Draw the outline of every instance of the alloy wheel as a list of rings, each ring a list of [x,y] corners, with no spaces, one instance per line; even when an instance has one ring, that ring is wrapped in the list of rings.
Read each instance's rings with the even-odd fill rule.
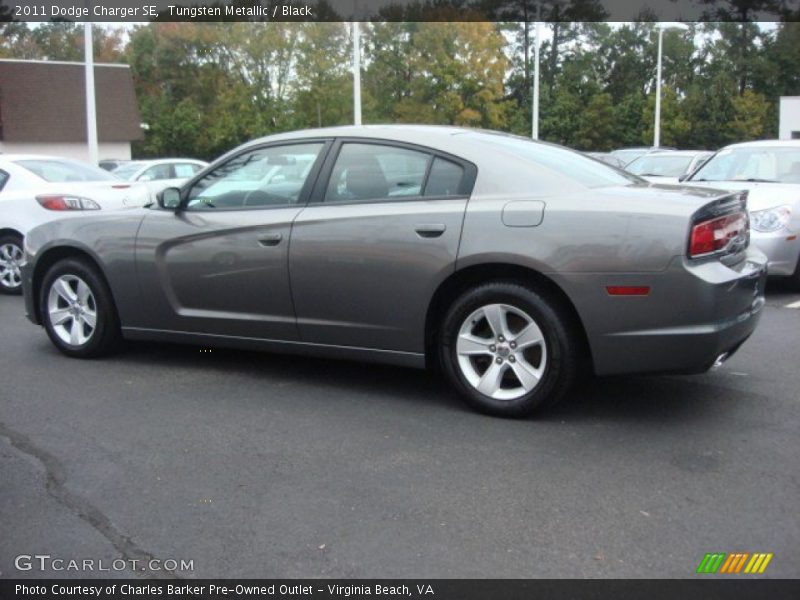
[[[82,346],[90,340],[96,329],[97,323],[97,305],[91,289],[85,281],[76,275],[66,274],[57,278],[52,284],[49,291],[47,306],[50,323],[54,332],[64,342],[73,346]]]
[[[459,330],[456,342],[456,351],[459,367],[465,379],[480,393],[497,400],[514,400],[531,392],[541,381],[547,365],[547,345],[540,327],[532,317],[524,311],[508,304],[488,304],[477,309],[464,320]]]
[[[24,263],[24,255],[21,247],[14,243],[8,242],[0,246],[0,285],[8,289],[17,289],[21,284],[21,268]]]

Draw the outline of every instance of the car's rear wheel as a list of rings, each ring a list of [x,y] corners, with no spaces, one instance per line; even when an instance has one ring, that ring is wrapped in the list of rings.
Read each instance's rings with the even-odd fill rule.
[[[796,291],[800,291],[800,257],[798,257],[798,261],[794,272],[789,279],[789,284],[792,289]]]
[[[0,293],[11,295],[18,295],[22,293],[22,287],[21,268],[24,263],[23,238],[13,234],[0,235]]]
[[[50,339],[59,350],[72,357],[87,358],[105,355],[114,349],[120,337],[119,325],[113,300],[107,285],[94,266],[81,259],[72,258],[62,260],[53,265],[45,276],[40,295],[40,309],[43,323]]]
[[[483,285],[467,291],[452,304],[445,317],[439,341],[440,361],[447,376],[470,406],[482,412],[499,416],[517,417],[529,415],[545,405],[551,405],[562,397],[576,378],[578,369],[579,347],[568,320],[556,302],[524,286],[509,282],[497,282]]]

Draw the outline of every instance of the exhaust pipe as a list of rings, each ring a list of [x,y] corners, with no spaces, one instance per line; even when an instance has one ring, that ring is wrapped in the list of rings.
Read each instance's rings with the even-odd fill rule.
[[[731,352],[724,352],[717,357],[713,364],[711,368],[715,369],[719,367],[731,356]]]

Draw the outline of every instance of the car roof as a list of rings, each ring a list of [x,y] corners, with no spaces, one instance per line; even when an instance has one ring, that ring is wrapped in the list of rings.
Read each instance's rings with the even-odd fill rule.
[[[400,124],[379,124],[375,125],[353,125],[318,128],[299,130],[275,134],[251,141],[254,145],[265,142],[292,139],[318,137],[357,137],[398,139],[405,138],[412,133],[434,138],[446,139],[454,135],[479,132],[486,133],[496,133],[503,135],[498,132],[488,132],[484,130],[444,125]]]
[[[205,162],[197,159],[185,158],[161,158],[157,159],[133,159],[127,162],[143,165],[147,165],[149,166],[166,163],[177,162],[185,162],[201,164],[205,164]]]
[[[650,152],[639,158],[658,156],[694,156],[698,154],[711,153],[711,151],[705,150],[661,150]]]
[[[344,137],[384,140],[402,143],[414,144],[455,155],[467,160],[476,161],[485,156],[486,149],[482,141],[496,142],[498,138],[512,138],[547,146],[554,145],[547,142],[491,130],[443,125],[397,124],[383,124],[379,125],[355,125],[308,129],[276,134],[256,139],[234,149],[216,161],[220,161],[231,154],[267,143],[297,140]]]
[[[759,140],[753,141],[732,144],[725,148],[754,147],[800,147],[800,140]]]
[[[0,160],[14,161],[23,160],[56,160],[78,162],[83,162],[63,157],[38,154],[0,154]]]

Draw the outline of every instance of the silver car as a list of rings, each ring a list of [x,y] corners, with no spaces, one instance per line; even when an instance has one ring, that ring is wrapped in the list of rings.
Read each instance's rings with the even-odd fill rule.
[[[730,145],[719,151],[685,181],[687,185],[728,189],[734,192],[746,191],[748,195],[748,208],[750,215],[753,242],[768,258],[769,275],[785,279],[796,289],[800,289],[800,140],[763,140]]]
[[[694,150],[674,150],[672,151],[654,151],[641,156],[630,163],[624,168],[628,171],[653,183],[661,183],[678,184],[700,167],[713,153],[708,151]]]
[[[417,367],[438,366],[471,406],[488,414],[522,416],[561,398],[579,375],[651,372],[703,372],[728,357],[754,330],[764,303],[765,256],[750,247],[745,195],[739,193],[653,185],[569,149],[513,136],[451,127],[412,126],[364,126],[287,133],[256,140],[225,155],[178,189],[167,188],[153,207],[123,213],[78,217],[37,227],[27,237],[23,278],[28,317],[45,328],[52,342],[69,357],[96,357],[110,352],[122,337],[320,355]]]

